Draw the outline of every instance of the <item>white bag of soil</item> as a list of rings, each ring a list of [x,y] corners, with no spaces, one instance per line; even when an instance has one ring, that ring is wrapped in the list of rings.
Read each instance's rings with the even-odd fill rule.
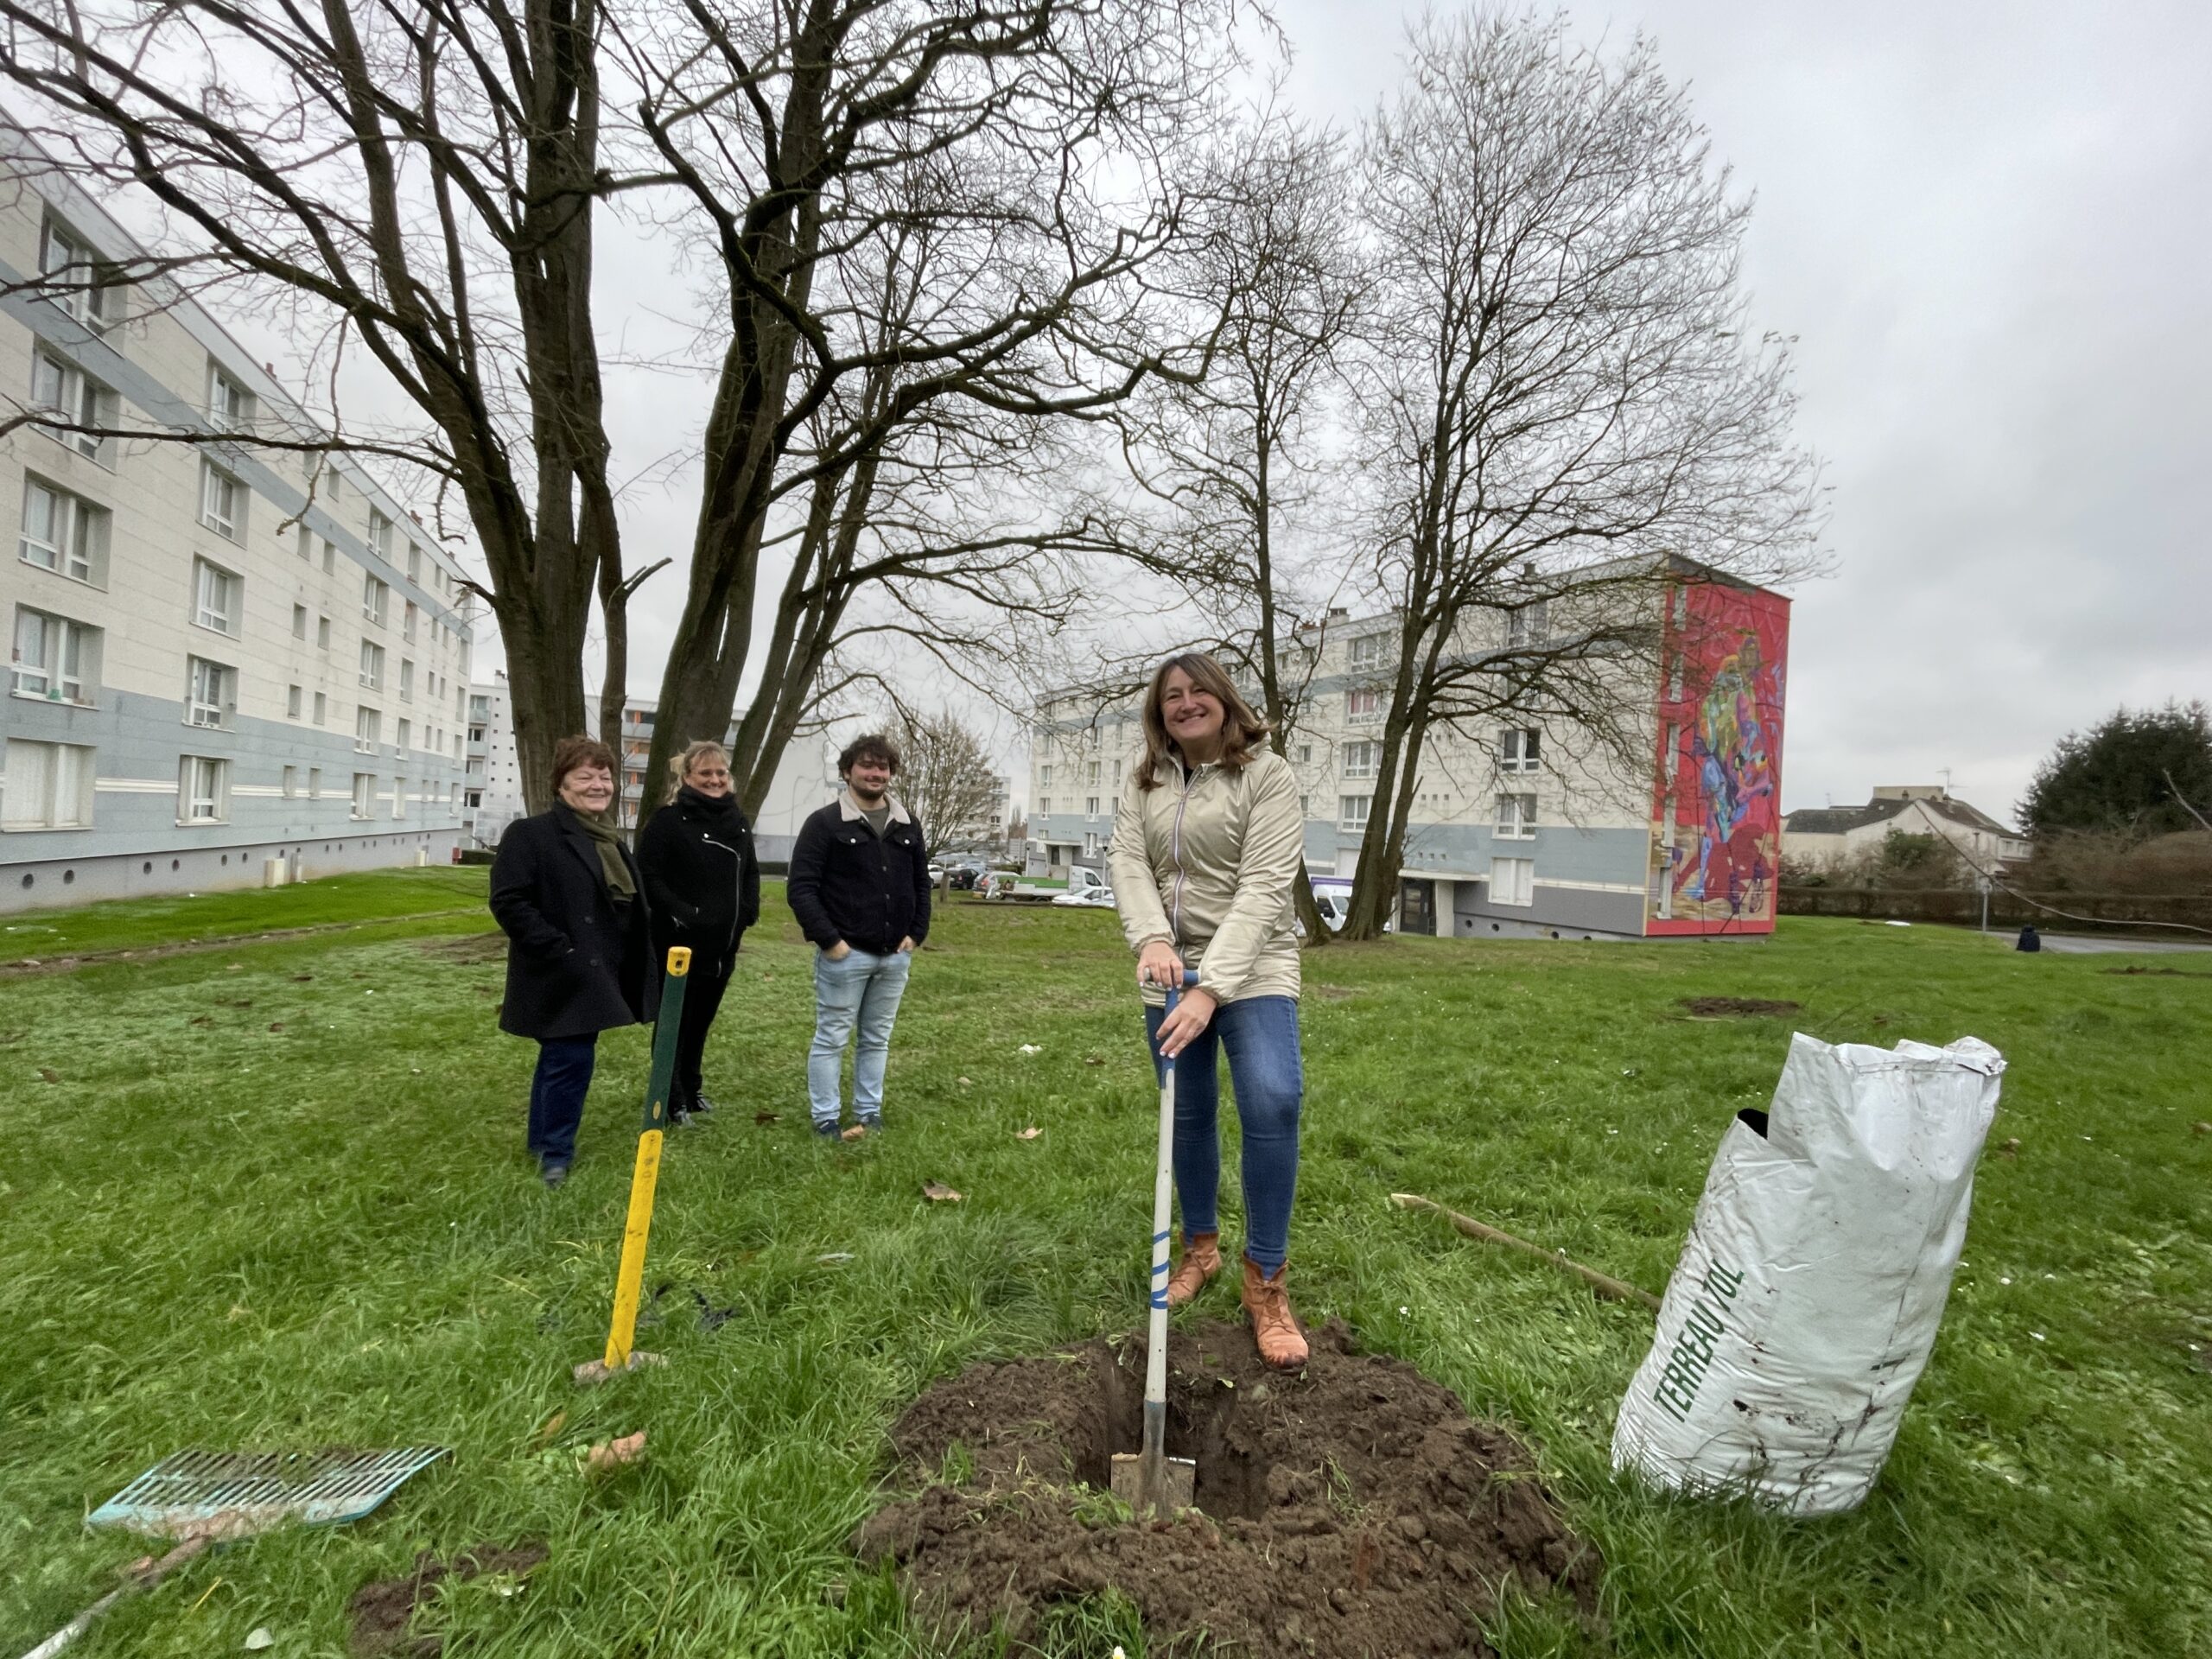
[[[1969,1037],[1942,1049],[1906,1041],[1891,1052],[1858,1044],[1834,1046],[1796,1034],[1769,1113],[1744,1112],[1726,1131],[1659,1316],[1656,1339],[1624,1398],[1612,1444],[1612,1462],[1666,1488],[1751,1499],[1800,1516],[1841,1512],[1859,1504],[1878,1475],[1935,1339],[1966,1230],[1974,1173],[1995,1109],[2005,1060],[1993,1047]]]

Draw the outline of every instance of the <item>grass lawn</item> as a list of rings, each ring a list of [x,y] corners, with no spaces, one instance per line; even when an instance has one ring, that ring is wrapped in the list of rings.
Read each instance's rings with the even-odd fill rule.
[[[855,1573],[841,1543],[879,1498],[890,1421],[928,1381],[966,1363],[1139,1322],[1154,1104],[1113,917],[1095,912],[957,904],[918,963],[893,1051],[889,1135],[858,1147],[823,1147],[805,1134],[802,1057],[811,1020],[809,957],[772,887],[709,1053],[723,1109],[669,1142],[647,1283],[671,1285],[642,1340],[672,1363],[582,1395],[566,1373],[602,1344],[645,1054],[643,1033],[610,1035],[570,1185],[549,1195],[522,1154],[522,1103],[534,1049],[493,1030],[499,961],[480,947],[482,870],[433,870],[32,918],[82,950],[398,914],[390,925],[0,982],[0,1643],[26,1648],[106,1587],[135,1545],[81,1527],[86,1510],[174,1448],[446,1443],[456,1451],[364,1524],[280,1532],[210,1556],[95,1628],[86,1654],[229,1654],[265,1624],[277,1659],[346,1651],[345,1602],[359,1585],[476,1544],[543,1541],[552,1553],[519,1598],[455,1585],[433,1611],[457,1655],[875,1655],[915,1649],[891,1590]],[[1609,1561],[1601,1627],[1583,1631],[1557,1606],[1514,1605],[1491,1634],[1506,1655],[2171,1656],[2212,1652],[2212,1135],[2196,1135],[2212,1048],[2212,957],[2142,958],[2182,975],[2116,975],[2129,957],[2024,957],[1958,931],[1798,919],[1770,943],[1613,945],[1393,940],[1307,958],[1306,1148],[1291,1273],[1302,1313],[1337,1316],[1524,1433],[1572,1517]],[[1944,1330],[1883,1482],[1860,1513],[1815,1523],[1653,1497],[1610,1478],[1606,1447],[1618,1398],[1650,1338],[1649,1313],[1384,1203],[1393,1189],[1422,1192],[1655,1290],[1662,1289],[1722,1128],[1772,1090],[1791,1022],[1685,1020],[1678,1000],[1707,994],[1801,1001],[1799,1027],[1831,1040],[1987,1039],[2012,1065],[1990,1155]],[[599,1485],[578,1473],[583,1447],[644,1427],[646,1465]],[[966,1202],[930,1205],[923,1181],[949,1181]],[[691,1291],[734,1317],[708,1329]],[[1201,1306],[1229,1317],[1226,1280]]]

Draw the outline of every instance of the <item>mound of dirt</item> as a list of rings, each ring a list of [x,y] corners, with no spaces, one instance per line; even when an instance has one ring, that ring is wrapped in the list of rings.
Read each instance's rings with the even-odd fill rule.
[[[426,1551],[418,1556],[414,1570],[407,1576],[364,1584],[348,1601],[349,1651],[358,1659],[436,1659],[443,1649],[443,1637],[435,1633],[410,1630],[416,1607],[435,1599],[438,1586],[448,1578],[463,1582],[483,1575],[505,1573],[519,1579],[548,1558],[543,1546],[527,1545],[511,1548],[481,1546],[461,1552],[449,1562],[439,1561]]]
[[[1708,1018],[1725,1017],[1757,1017],[1790,1014],[1801,1011],[1801,1003],[1791,1001],[1717,996],[1681,998],[1681,1004],[1692,1016]]]
[[[1243,1329],[1212,1322],[1171,1335],[1168,1453],[1196,1459],[1196,1508],[1168,1522],[1135,1522],[1108,1497],[1111,1454],[1138,1447],[1145,1353],[1140,1338],[1104,1338],[1041,1357],[980,1365],[925,1390],[892,1431],[905,1475],[922,1490],[869,1517],[849,1541],[865,1562],[893,1561],[919,1621],[944,1641],[1000,1627],[1019,1645],[1052,1606],[1116,1589],[1136,1605],[1154,1652],[1187,1651],[1206,1638],[1224,1650],[1255,1656],[1490,1655],[1474,1624],[1511,1577],[1535,1595],[1561,1586],[1589,1613],[1603,1567],[1595,1548],[1572,1535],[1538,1482],[1529,1453],[1500,1427],[1470,1421],[1455,1396],[1399,1360],[1357,1353],[1340,1321],[1312,1332],[1313,1359],[1295,1376],[1268,1371]]]

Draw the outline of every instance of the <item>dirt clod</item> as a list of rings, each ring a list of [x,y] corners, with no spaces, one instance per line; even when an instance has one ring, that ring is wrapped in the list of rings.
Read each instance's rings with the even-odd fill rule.
[[[544,1547],[533,1544],[510,1548],[480,1546],[463,1551],[448,1562],[439,1561],[427,1551],[419,1555],[412,1572],[402,1577],[364,1584],[348,1601],[349,1649],[355,1659],[435,1659],[442,1652],[442,1635],[411,1629],[417,1607],[435,1599],[439,1585],[447,1580],[465,1582],[484,1575],[504,1573],[521,1578],[548,1558]]]
[[[1056,1607],[1114,1589],[1135,1605],[1156,1653],[1195,1649],[1200,1630],[1222,1651],[1344,1659],[1364,1654],[1490,1656],[1476,1624],[1510,1576],[1535,1595],[1561,1587],[1590,1615],[1603,1566],[1595,1548],[1572,1535],[1538,1481],[1529,1453],[1501,1427],[1470,1421],[1454,1395],[1397,1359],[1358,1354],[1340,1321],[1311,1332],[1312,1360],[1291,1376],[1266,1371],[1245,1329],[1211,1322],[1171,1336],[1168,1454],[1195,1459],[1197,1507],[1169,1522],[1135,1522],[1107,1496],[1112,1453],[1138,1447],[1144,1362],[1141,1339],[1105,1338],[1042,1357],[980,1365],[925,1390],[892,1431],[911,1496],[863,1522],[849,1542],[864,1562],[894,1564],[919,1620],[944,1641],[1001,1626],[1011,1643],[1026,1643]]]
[[[1777,1016],[1801,1012],[1802,1004],[1793,1001],[1722,996],[1704,996],[1681,999],[1681,1004],[1691,1015],[1703,1018]]]

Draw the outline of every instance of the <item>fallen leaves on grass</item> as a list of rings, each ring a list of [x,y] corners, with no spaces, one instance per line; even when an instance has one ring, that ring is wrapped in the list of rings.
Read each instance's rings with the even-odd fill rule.
[[[41,1080],[48,1084],[57,1084],[61,1081],[60,1074],[54,1068],[42,1066],[38,1069],[38,1075]]]
[[[1019,1052],[1025,1055],[1032,1056],[1043,1052],[1043,1048],[1040,1045],[1025,1044],[1020,1046]]]
[[[2022,1143],[2018,1136],[2009,1138],[2000,1144],[1997,1150],[2000,1155],[2009,1158],[2017,1158]]]
[[[269,1024],[268,1030],[272,1033],[281,1033],[285,1029],[283,1021],[275,1021]]]
[[[1041,1128],[1033,1125],[1015,1132],[1015,1138],[1027,1141],[1033,1141],[1042,1135]]]
[[[531,1444],[535,1450],[548,1445],[566,1422],[568,1414],[564,1408],[552,1413],[533,1434]]]
[[[779,1120],[779,1113],[765,1110],[757,1110],[753,1116],[753,1121],[758,1125],[765,1125],[775,1123]]]
[[[600,1475],[610,1473],[622,1467],[641,1462],[645,1452],[646,1431],[640,1430],[632,1434],[594,1446],[588,1452],[585,1466],[588,1473]]]
[[[2192,1132],[2197,1135],[2212,1135],[2212,1122],[2200,1121],[2193,1124]]]
[[[1086,1056],[1084,1062],[1087,1066],[1095,1067],[1103,1067],[1107,1063],[1104,1056],[1094,1055]]]
[[[266,1626],[255,1628],[244,1640],[243,1646],[246,1651],[260,1651],[273,1647],[275,1641],[275,1636]]]
[[[922,1190],[925,1198],[934,1203],[963,1201],[963,1194],[943,1183],[932,1180],[924,1182]]]
[[[868,1132],[864,1125],[855,1124],[841,1131],[839,1138],[844,1141],[850,1142],[863,1139]]]

